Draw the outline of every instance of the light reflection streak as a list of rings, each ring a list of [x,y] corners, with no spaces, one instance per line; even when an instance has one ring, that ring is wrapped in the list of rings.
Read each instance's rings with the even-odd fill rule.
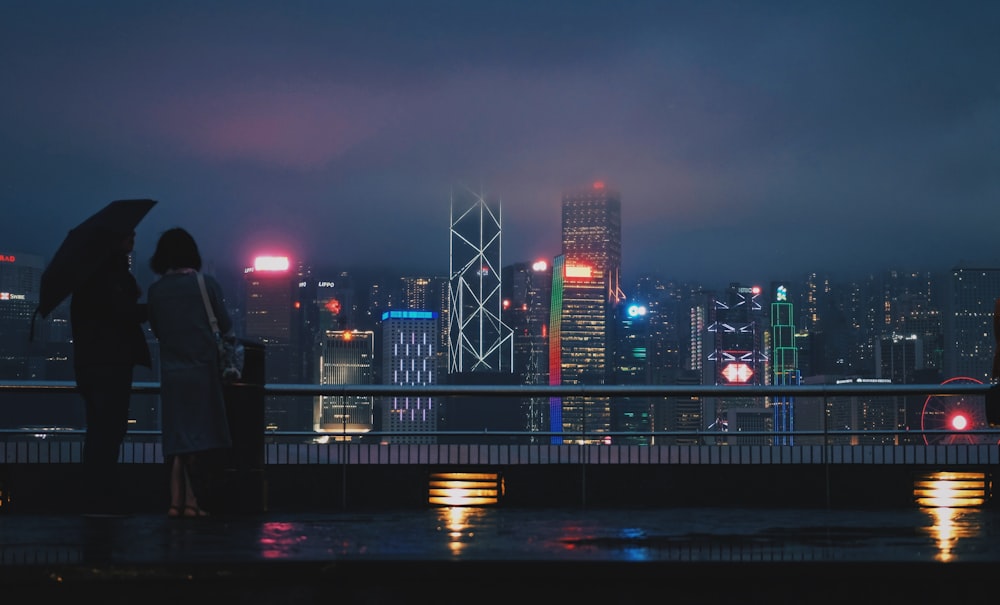
[[[924,482],[922,496],[918,501],[923,504],[932,521],[932,525],[925,529],[934,540],[937,550],[935,561],[946,562],[956,559],[955,550],[961,538],[976,538],[983,532],[983,521],[981,513],[977,507],[982,505],[984,501],[975,490],[970,490],[969,477],[952,473],[930,473]]]
[[[285,522],[266,522],[261,527],[261,535],[259,541],[261,548],[261,555],[266,559],[279,559],[292,557],[296,546],[306,541],[308,536],[302,535],[301,530],[297,524]]]
[[[473,540],[476,534],[476,522],[481,522],[486,513],[483,509],[465,506],[454,506],[440,509],[438,513],[441,521],[446,529],[449,540],[448,545],[449,549],[453,555],[460,555]]]

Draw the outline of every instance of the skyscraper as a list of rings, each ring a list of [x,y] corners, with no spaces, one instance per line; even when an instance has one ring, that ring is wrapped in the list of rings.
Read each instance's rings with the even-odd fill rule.
[[[319,384],[370,384],[374,383],[373,366],[375,351],[375,333],[369,330],[329,330],[323,339],[320,356]],[[316,406],[313,413],[313,429],[319,431],[328,431],[341,434],[336,438],[348,441],[372,430],[374,403],[372,395],[323,395],[316,398]]]
[[[521,384],[544,385],[549,383],[549,327],[552,280],[551,262],[540,260],[532,263],[517,263],[504,267],[502,281],[504,296],[504,322],[511,328],[513,335],[513,370]],[[534,431],[548,431],[548,399],[543,397],[532,397],[523,402],[523,430]]]
[[[392,306],[401,309],[415,309],[430,310],[438,313],[438,339],[437,352],[439,376],[445,376],[448,372],[448,350],[449,286],[448,279],[444,277],[410,276],[405,276],[400,279],[400,290],[399,303]]]
[[[48,327],[50,322],[39,318],[37,322],[33,322],[34,311],[38,304],[41,278],[45,265],[41,256],[29,254],[0,253],[0,379],[38,380],[46,377],[44,346],[48,338]],[[66,314],[54,312],[49,316],[55,319]],[[68,343],[68,330],[64,339]],[[30,334],[33,327],[36,333]],[[60,320],[66,326],[65,319]]]
[[[265,345],[267,382],[289,382],[291,371],[290,346],[292,331],[292,309],[294,286],[288,257],[279,257],[260,256],[255,258],[252,265],[244,271],[246,294],[246,310],[244,332],[248,339],[256,340]]]
[[[604,288],[607,301],[616,303],[625,298],[620,286],[622,236],[621,231],[621,202],[619,193],[606,187],[603,182],[596,182],[590,187],[564,193],[562,200],[562,253],[566,258],[567,267],[589,267],[594,277],[600,279]]]
[[[298,288],[298,281],[291,267],[289,258],[284,256],[259,256],[254,259],[252,266],[244,270],[245,305],[244,334],[247,339],[259,342],[264,346],[266,383],[301,383],[301,358],[298,317],[294,310]],[[269,398],[266,402],[267,422],[280,430],[305,431],[313,428],[313,398],[308,396],[297,397]]]
[[[374,348],[374,332],[355,330],[330,330],[325,332],[321,347],[319,381],[320,385],[355,384],[372,384],[374,380],[373,368]],[[340,432],[338,439],[350,440],[373,429],[373,396],[337,396],[317,396],[314,414],[314,430]]]
[[[382,316],[383,384],[414,386],[438,384],[436,352],[438,316],[436,312],[424,310],[385,311]],[[383,397],[381,414],[383,430],[391,432],[432,432],[438,430],[438,416],[437,401],[432,397],[408,396]],[[436,443],[436,438],[431,435],[400,435],[392,438],[394,443]]]
[[[760,297],[762,293],[760,286],[746,286],[732,282],[725,293],[711,298],[707,328],[711,349],[708,353],[705,368],[705,384],[726,385],[768,385],[769,353],[765,343],[767,328],[764,311]],[[739,418],[758,426],[758,417],[764,417],[764,403],[753,397],[739,397],[723,396],[715,399],[714,415],[707,419],[712,421],[714,430],[737,432],[741,427],[731,425]],[[740,439],[742,443],[750,442],[745,439]]]
[[[952,270],[951,288],[950,335],[949,377],[968,377],[987,383],[990,379],[991,361],[995,346],[992,323],[995,302],[1000,295],[1000,268],[970,267],[957,267]]]
[[[562,274],[553,278],[553,315],[558,313],[558,342],[550,345],[550,365],[559,365],[558,373],[550,372],[550,381],[561,380],[557,384],[605,384],[610,376],[613,309],[624,297],[620,287],[621,259],[621,204],[619,194],[599,182],[588,188],[564,193],[562,200],[562,244],[561,265],[555,265]],[[600,434],[612,431],[610,399],[606,397],[565,397],[561,403],[561,426],[554,426],[556,415],[552,415],[552,430],[575,434],[586,433],[589,442],[606,442]],[[549,338],[557,338],[553,330]]]
[[[774,382],[775,386],[799,385],[801,381],[798,366],[798,351],[795,340],[794,309],[792,303],[788,299],[788,293],[785,285],[779,284],[774,287],[775,298],[771,305],[772,353]],[[773,417],[773,431],[780,434],[775,444],[792,445],[794,440],[791,434],[795,427],[794,420],[794,397],[782,395],[772,399]]]
[[[475,372],[511,372],[512,358],[511,332],[502,322],[501,269],[501,246],[502,224],[499,200],[487,200],[486,196],[464,189],[451,196],[450,276],[449,281],[449,374]]]

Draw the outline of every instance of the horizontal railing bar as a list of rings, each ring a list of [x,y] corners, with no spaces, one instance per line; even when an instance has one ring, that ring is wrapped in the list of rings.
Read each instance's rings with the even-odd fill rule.
[[[984,395],[993,384],[957,383],[942,384],[865,384],[733,386],[713,385],[393,385],[371,384],[321,385],[309,384],[267,384],[262,386],[266,395],[284,396],[297,395],[320,396],[460,396],[465,395],[507,397],[584,397],[607,396],[664,397],[731,397],[735,396],[756,397],[814,397],[932,395]],[[47,392],[77,392],[75,381],[20,381],[2,380],[0,384],[0,392],[42,393]],[[134,382],[133,394],[159,394],[159,382]]]
[[[588,438],[615,437],[715,437],[722,439],[734,439],[742,437],[782,437],[825,436],[829,437],[864,436],[966,435],[995,435],[1000,437],[1000,427],[988,429],[949,430],[943,429],[909,430],[844,430],[760,431],[614,431],[582,434],[569,432],[539,431],[467,430],[455,431],[368,431],[364,433],[331,431],[264,431],[265,435],[275,437],[321,437],[325,436],[380,437],[418,436],[423,437],[444,436],[545,437],[561,437],[565,439],[572,439],[584,436]],[[28,435],[33,434],[83,436],[86,430],[43,427],[24,427],[13,429],[0,427],[0,435]],[[161,431],[139,430],[129,430],[128,435],[160,437]]]

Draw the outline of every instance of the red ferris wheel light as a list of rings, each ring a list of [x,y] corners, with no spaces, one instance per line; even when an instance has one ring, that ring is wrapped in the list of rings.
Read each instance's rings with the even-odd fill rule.
[[[956,414],[950,418],[949,423],[953,429],[958,430],[966,430],[969,426],[969,419],[963,414]]]

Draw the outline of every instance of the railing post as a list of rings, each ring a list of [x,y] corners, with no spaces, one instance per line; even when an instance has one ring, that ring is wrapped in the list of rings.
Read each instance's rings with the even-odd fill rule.
[[[823,401],[822,428],[823,428],[823,462],[825,477],[825,492],[826,508],[830,510],[831,506],[830,479],[830,454],[829,450],[830,446],[828,432],[828,420],[829,411],[828,407],[829,403],[827,398],[824,394]]]
[[[219,502],[221,508],[227,512],[240,513],[258,513],[267,511],[267,486],[264,472],[265,460],[264,444],[265,428],[265,347],[260,343],[245,341],[245,356],[243,376],[239,382],[225,385],[225,400],[233,445],[225,458]]]

